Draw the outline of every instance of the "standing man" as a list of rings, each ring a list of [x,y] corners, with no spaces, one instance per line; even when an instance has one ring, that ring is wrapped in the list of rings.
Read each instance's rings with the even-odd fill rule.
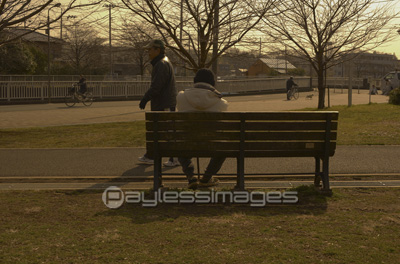
[[[173,67],[169,59],[165,54],[165,47],[163,41],[156,39],[158,40],[153,40],[147,45],[145,47],[148,51],[149,58],[153,67],[151,75],[151,83],[150,87],[141,100],[139,105],[140,109],[145,109],[147,103],[151,100],[151,111],[175,111],[177,91],[175,84],[175,77]],[[154,164],[153,158],[148,156],[147,153],[140,157],[139,161],[146,164]],[[179,166],[179,162],[170,157],[168,162],[164,163],[165,166]]]
[[[292,76],[289,76],[291,77],[287,80],[286,84],[287,96],[287,100],[291,100],[290,99],[289,93],[291,89],[294,85],[297,85],[294,81]]]

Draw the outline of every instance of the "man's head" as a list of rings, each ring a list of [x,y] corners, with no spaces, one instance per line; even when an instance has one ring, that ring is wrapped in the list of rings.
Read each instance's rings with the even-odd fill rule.
[[[200,82],[207,83],[213,86],[215,86],[215,78],[214,74],[211,70],[204,68],[199,70],[198,70],[194,78],[194,83],[198,83]]]
[[[293,76],[289,76],[291,77],[289,78],[293,80]]]
[[[164,54],[165,50],[165,48],[164,44],[161,40],[157,39],[153,40],[151,40],[144,48],[148,50],[149,58],[151,60],[152,60],[160,54]]]

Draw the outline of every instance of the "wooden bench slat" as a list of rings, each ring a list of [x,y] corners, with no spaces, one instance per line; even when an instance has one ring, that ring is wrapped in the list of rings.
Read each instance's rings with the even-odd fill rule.
[[[305,151],[301,152],[295,151],[282,151],[276,150],[278,151],[246,151],[245,153],[245,157],[271,157],[269,158],[276,157],[323,157],[325,152],[321,151]],[[329,154],[329,156],[333,156],[335,151],[336,150],[332,150]]]
[[[163,121],[157,122],[158,131],[179,130],[192,130],[199,131],[220,130],[240,130],[240,121],[225,122],[219,121],[194,121],[188,120],[184,122],[180,121]],[[154,122],[146,122],[146,131],[154,131]]]
[[[221,132],[217,131],[205,131],[187,132],[175,131],[167,132],[158,132],[157,136],[159,141],[193,140],[196,141],[216,141],[220,140],[235,141],[239,141],[241,138],[241,133],[234,131],[225,131]],[[290,141],[299,140],[317,140],[322,141],[326,139],[326,134],[324,131],[316,132],[293,131],[291,132],[284,131],[274,132],[257,132],[254,131],[250,132],[245,132],[245,141],[264,140],[292,140]],[[146,137],[147,141],[155,141],[155,136],[153,132],[147,132]],[[330,140],[336,140],[337,132],[331,132],[329,136],[330,136]]]
[[[243,118],[247,120],[326,120],[327,116],[330,115],[332,116],[332,120],[338,120],[338,112],[320,111],[311,112],[291,111],[286,112],[193,112],[183,113],[186,115],[180,115],[180,112],[146,112],[146,120],[152,121],[157,120],[157,121],[170,120],[239,120]]]
[[[273,131],[294,130],[302,130],[306,131],[317,130],[325,131],[326,127],[326,121],[320,121],[318,122],[246,122],[245,125],[245,130],[268,130]],[[337,130],[337,122],[332,122],[331,125],[331,129],[333,130]]]
[[[271,157],[269,158],[278,157],[324,157],[324,151],[305,151],[301,152],[295,151],[246,151],[244,154],[245,157],[253,158],[254,157]],[[206,151],[187,151],[184,153],[184,157],[210,157],[214,156],[231,157],[237,158],[240,154],[237,150],[233,151],[224,151],[221,150],[212,152]],[[182,157],[182,151],[177,151],[169,150],[167,157],[171,156],[176,157]],[[335,151],[333,149],[330,153],[330,156],[333,156]]]
[[[235,150],[239,151],[240,142],[225,142],[219,141],[215,142],[207,141],[209,142],[199,141],[181,141],[179,142],[158,142],[158,149],[162,154],[164,156],[168,156],[169,151],[204,151],[231,150]],[[296,151],[300,152],[303,150],[307,151],[312,150],[323,150],[325,147],[325,142],[321,142],[316,141],[310,142],[287,142],[289,141],[281,142],[267,142],[264,141],[260,142],[245,142],[243,151],[261,150],[265,151],[269,150]],[[154,150],[155,142],[147,142],[146,145],[148,150],[152,151]],[[336,142],[331,142],[330,146],[333,150],[336,146]]]
[[[180,121],[170,122],[172,121],[165,121],[157,122],[157,127],[158,131],[181,130],[201,131],[220,130],[240,130],[240,121],[224,121],[226,122],[218,121],[188,121],[190,120],[184,122]],[[290,122],[275,122],[245,122],[245,130],[273,130],[277,131],[286,130],[305,130],[309,131],[314,130],[325,130],[326,126],[326,121],[308,121],[300,122],[302,121]],[[146,131],[154,131],[154,122],[146,122]],[[338,124],[337,122],[331,122],[331,130],[337,130]]]

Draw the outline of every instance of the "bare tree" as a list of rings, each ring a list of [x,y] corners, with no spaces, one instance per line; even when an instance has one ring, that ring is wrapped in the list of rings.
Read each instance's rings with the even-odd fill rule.
[[[82,73],[87,74],[95,70],[101,68],[106,68],[99,64],[101,60],[101,52],[103,49],[102,45],[106,40],[99,37],[97,33],[93,28],[89,27],[81,28],[78,23],[74,23],[73,27],[67,27],[65,36],[64,40],[66,41],[65,55],[65,59],[69,62],[71,66],[74,70],[75,74],[80,74]]]
[[[317,73],[319,95],[318,106],[319,110],[325,107],[324,71],[342,58],[351,59],[350,54],[354,54],[363,49],[367,51],[377,47],[391,39],[395,30],[389,27],[389,23],[396,15],[393,11],[393,4],[379,0],[289,0],[279,2],[274,8],[276,15],[265,17],[264,21],[268,27],[263,32],[290,52],[295,53],[299,57],[305,58],[312,66]]]
[[[124,4],[136,17],[153,26],[153,30],[157,32],[178,57],[185,62],[187,68],[195,71],[200,68],[209,67],[225,52],[230,48],[244,39],[247,34],[254,28],[276,0],[174,0],[167,1],[161,0],[121,0]],[[252,10],[249,6],[255,7],[257,11]]]
[[[62,0],[58,1],[50,0],[0,0],[0,34],[8,28],[15,27],[28,23],[30,30],[34,31],[48,27],[48,24],[51,24],[59,20],[66,13],[74,9],[93,7],[95,7],[104,0],[89,0],[84,2],[77,0]],[[13,41],[23,36],[24,35],[7,35],[7,37],[0,38],[0,45]],[[50,18],[48,12],[55,7],[61,7],[61,11]],[[30,34],[28,32],[24,34]]]
[[[143,23],[133,20],[129,21],[125,20],[122,25],[119,31],[118,38],[120,44],[128,49],[128,52],[131,57],[131,61],[137,65],[140,70],[140,74],[143,75],[149,60],[148,58],[148,54],[144,47],[153,37],[151,35],[155,33],[149,27]]]

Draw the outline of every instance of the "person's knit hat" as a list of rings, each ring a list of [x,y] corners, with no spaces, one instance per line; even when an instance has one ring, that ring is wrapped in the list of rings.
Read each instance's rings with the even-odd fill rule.
[[[146,49],[153,48],[157,48],[164,49],[165,47],[163,42],[161,41],[163,40],[156,39],[155,40],[151,40],[144,48]]]
[[[194,78],[194,83],[198,83],[200,82],[207,83],[213,86],[215,86],[215,77],[214,73],[210,70],[205,68],[198,70]]]

